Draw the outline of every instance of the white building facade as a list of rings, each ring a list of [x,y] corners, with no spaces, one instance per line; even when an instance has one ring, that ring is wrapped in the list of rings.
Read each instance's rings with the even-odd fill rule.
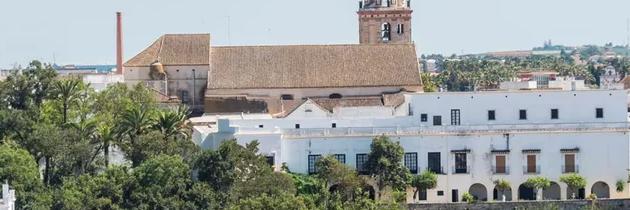
[[[437,93],[405,93],[405,103],[389,110],[380,107],[344,107],[329,111],[308,100],[285,118],[218,118],[212,129],[196,129],[196,142],[204,148],[217,148],[224,139],[236,138],[239,143],[243,144],[256,140],[260,141],[260,152],[269,157],[277,169],[285,162],[291,171],[304,174],[318,172],[314,165],[319,156],[334,155],[342,162],[363,173],[362,164],[366,161],[372,139],[377,136],[384,135],[401,144],[405,151],[404,163],[414,175],[427,169],[438,173],[438,186],[421,194],[420,199],[424,202],[459,202],[464,192],[469,192],[479,200],[503,200],[503,193],[495,190],[494,180],[502,179],[511,183],[511,189],[505,193],[506,200],[536,200],[536,192],[522,184],[530,177],[541,176],[552,180],[552,186],[537,194],[544,199],[567,199],[595,194],[600,198],[629,198],[628,186],[619,192],[615,189],[617,181],[627,185],[630,162],[630,141],[627,106],[628,93],[621,90],[585,90],[581,91],[527,91],[505,92]],[[576,173],[586,178],[587,186],[583,189],[573,191],[559,181],[560,175]],[[408,200],[413,202],[411,188]]]

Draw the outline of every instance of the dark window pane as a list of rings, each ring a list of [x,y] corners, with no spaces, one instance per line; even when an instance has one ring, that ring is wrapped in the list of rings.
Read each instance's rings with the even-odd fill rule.
[[[428,120],[428,115],[426,114],[421,114],[421,122],[427,122]]]
[[[368,160],[368,155],[366,154],[357,154],[356,157],[356,169],[358,173],[362,175],[366,175],[367,173],[366,164]]]
[[[551,112],[551,119],[559,119],[559,110],[557,109],[552,109]]]
[[[496,120],[496,115],[495,110],[489,110],[488,113],[488,120]]]
[[[452,109],[451,112],[451,125],[460,125],[461,123],[461,119],[460,121],[461,114],[459,109]]]
[[[410,173],[414,174],[418,174],[417,153],[405,153],[404,158],[404,164],[410,171]]]
[[[433,125],[436,126],[441,126],[442,124],[442,120],[441,116],[433,116]]]
[[[604,116],[604,112],[603,108],[597,108],[596,111],[596,118],[603,118]]]
[[[335,154],[334,156],[336,160],[343,164],[345,164],[346,161],[345,154]]]
[[[527,110],[519,110],[519,119],[522,120],[526,120],[527,118]]]
[[[321,157],[321,155],[309,155],[308,158],[308,172],[309,174],[313,174],[317,173],[316,163]]]

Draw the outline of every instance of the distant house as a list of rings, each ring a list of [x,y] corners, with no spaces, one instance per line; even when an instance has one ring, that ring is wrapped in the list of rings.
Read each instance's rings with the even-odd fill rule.
[[[572,77],[562,77],[557,75],[560,73],[553,71],[526,71],[517,73],[517,77],[510,81],[505,82],[501,82],[500,87],[501,90],[521,90],[544,89],[567,90],[581,90],[588,89],[585,85],[584,80],[578,80]]]

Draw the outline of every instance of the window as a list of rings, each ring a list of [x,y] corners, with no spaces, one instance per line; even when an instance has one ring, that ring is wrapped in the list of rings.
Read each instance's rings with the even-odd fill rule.
[[[321,155],[309,155],[308,158],[308,172],[309,174],[313,174],[317,173],[316,163],[321,157]]]
[[[527,120],[527,110],[519,110],[519,119],[522,120]]]
[[[259,128],[264,128],[264,125],[258,125]]]
[[[284,100],[294,100],[294,96],[290,94],[283,94],[282,96],[281,94],[281,99]]]
[[[437,192],[437,196],[443,196],[444,195],[444,191],[440,190],[438,191]]]
[[[496,114],[495,110],[489,110],[488,113],[488,119],[489,121],[493,121],[496,120]]]
[[[455,173],[458,174],[468,173],[467,166],[467,153],[455,153]]]
[[[404,24],[398,24],[397,27],[397,34],[403,34],[404,32]]]
[[[390,41],[391,39],[391,25],[388,23],[383,23],[381,29],[381,35],[382,41]]]
[[[269,166],[274,166],[274,156],[266,156],[266,160],[267,164],[271,165]]]
[[[417,153],[405,153],[404,156],[404,165],[409,169],[410,173],[415,174],[419,173],[418,172],[418,165],[417,161],[418,161],[417,157]]]
[[[295,129],[300,129],[300,124],[295,124]]]
[[[421,122],[427,122],[428,120],[428,115],[426,114],[421,114],[421,118],[420,116],[421,120]]]
[[[527,155],[526,158],[527,158],[526,173],[534,173],[534,174],[538,173],[537,166],[537,162],[536,155]]]
[[[429,152],[428,155],[428,170],[437,174],[443,174],[441,163],[441,153],[439,152]]]
[[[578,172],[577,169],[575,162],[575,154],[564,154],[564,160],[563,173],[574,173]]]
[[[341,99],[342,97],[342,95],[337,93],[332,93],[334,94],[330,94],[329,97],[331,99]]]
[[[442,125],[442,121],[441,116],[433,116],[433,125],[436,126],[440,126]]]
[[[334,157],[336,160],[343,164],[345,164],[346,161],[345,154],[335,154]]]
[[[504,155],[498,155],[496,156],[495,157],[495,162],[494,173],[497,174],[507,174],[506,160],[506,156]]]
[[[418,193],[419,195],[419,200],[426,201],[427,199],[427,190],[425,189],[420,189]]]
[[[557,109],[551,109],[551,119],[559,119],[559,110]]]
[[[460,115],[460,110],[458,109],[452,109],[451,112],[451,125],[460,125],[461,123],[460,117],[461,113]]]
[[[599,118],[604,118],[604,109],[602,108],[596,108],[596,118],[601,119]]]
[[[189,94],[187,90],[180,90],[180,96],[183,103],[188,103],[189,101]]]
[[[366,154],[357,154],[356,157],[356,168],[357,172],[361,175],[367,175],[367,171],[366,164],[368,160],[368,155]]]
[[[337,124],[336,123],[332,123],[332,127],[331,125],[332,128],[337,128]]]

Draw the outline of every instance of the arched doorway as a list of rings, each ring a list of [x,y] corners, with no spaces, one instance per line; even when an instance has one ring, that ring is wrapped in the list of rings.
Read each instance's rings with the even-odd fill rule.
[[[503,199],[503,195],[505,195],[505,200],[508,201],[512,201],[512,189],[510,188],[498,190],[496,186],[495,187],[493,191],[493,200],[498,201],[502,201]]]
[[[595,194],[597,197],[598,198],[610,198],[610,190],[609,185],[604,182],[600,181],[593,184],[593,185],[591,189],[591,193]]]
[[[585,189],[583,188],[577,189],[567,188],[567,199],[584,199],[585,197]]]
[[[544,189],[543,190],[543,200],[559,200],[561,199],[561,195],[560,186],[559,184],[555,182],[551,182],[550,186],[548,188]]]
[[[488,200],[487,195],[487,191],[485,186],[481,184],[477,183],[475,184],[473,184],[469,189],[469,193],[473,196],[475,200],[482,201],[486,201]]]
[[[518,192],[518,199],[521,200],[536,200],[536,197],[534,189],[526,186],[525,184],[521,184],[519,187]]]

